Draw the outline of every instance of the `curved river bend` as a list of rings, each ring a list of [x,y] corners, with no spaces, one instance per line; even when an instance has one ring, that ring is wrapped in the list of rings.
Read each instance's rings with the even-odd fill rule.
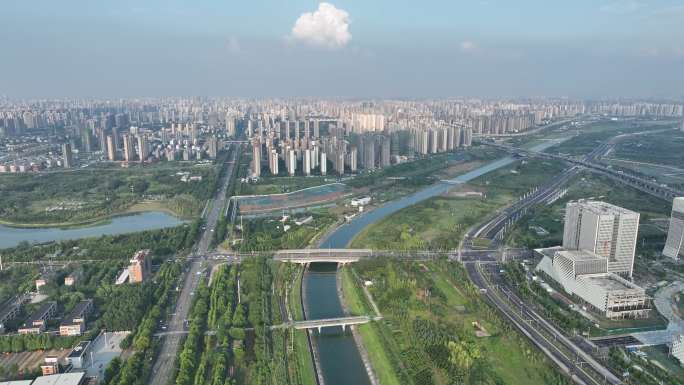
[[[430,186],[410,195],[388,203],[358,216],[335,230],[322,243],[320,248],[346,248],[357,235],[368,226],[400,210],[446,192],[455,184],[465,183],[485,174],[511,164],[517,160],[512,157],[505,157],[482,166],[450,180]],[[350,331],[343,333],[341,328],[325,328],[322,333],[313,332],[314,336],[313,342],[317,344],[321,367],[317,369],[322,372],[326,385],[369,385],[370,381]],[[334,264],[314,264],[305,276],[306,283],[307,318],[312,319],[339,317],[344,315],[337,293],[336,269]],[[543,142],[531,148],[532,151],[541,151],[560,143],[568,138],[562,138]]]

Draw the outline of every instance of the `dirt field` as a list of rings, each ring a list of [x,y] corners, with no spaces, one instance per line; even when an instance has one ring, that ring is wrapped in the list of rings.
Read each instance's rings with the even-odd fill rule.
[[[61,362],[65,362],[66,358],[70,351],[70,349],[65,349],[61,350],[37,351],[33,352],[11,353],[0,355],[0,366],[9,367],[13,365],[17,365],[20,371],[23,370],[36,368],[44,362],[45,357],[51,356],[55,356],[59,358]]]

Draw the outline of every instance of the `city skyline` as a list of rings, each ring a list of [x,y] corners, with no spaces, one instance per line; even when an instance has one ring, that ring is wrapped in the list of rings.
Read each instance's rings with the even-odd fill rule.
[[[479,97],[564,96],[576,98],[620,97],[681,98],[684,78],[679,69],[684,65],[684,45],[674,37],[684,32],[680,22],[684,9],[677,1],[582,1],[548,7],[537,1],[508,4],[497,1],[481,1],[463,5],[436,0],[420,6],[407,2],[384,2],[336,1],[321,4],[310,0],[282,3],[266,2],[224,5],[203,1],[189,5],[179,1],[167,4],[124,2],[105,4],[83,2],[26,4],[14,0],[0,7],[0,29],[4,38],[4,60],[0,67],[0,94],[16,97],[114,97],[192,95],[262,97],[448,97],[465,94]]]

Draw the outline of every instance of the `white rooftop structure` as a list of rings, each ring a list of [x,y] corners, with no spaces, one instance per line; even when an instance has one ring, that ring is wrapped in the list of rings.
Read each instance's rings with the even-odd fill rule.
[[[31,385],[80,385],[84,383],[85,377],[85,372],[73,372],[71,373],[67,373],[45,376],[37,377]]]
[[[607,271],[607,260],[603,258],[585,250],[565,250],[560,248],[534,250],[544,256],[536,269],[545,273],[554,280],[559,283],[568,294],[577,296],[610,319],[647,317],[650,311],[650,300],[643,289],[618,275]]]

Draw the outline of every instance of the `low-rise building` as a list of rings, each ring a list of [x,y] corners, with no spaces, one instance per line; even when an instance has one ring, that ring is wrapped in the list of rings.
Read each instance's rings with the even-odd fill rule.
[[[87,317],[92,311],[93,307],[93,301],[89,299],[78,303],[72,311],[65,317],[60,325],[60,336],[75,336],[82,335],[85,330]]]
[[[73,368],[78,369],[82,369],[88,367],[88,355],[91,349],[91,341],[81,341],[78,345],[74,347],[67,357],[68,362]]]
[[[355,207],[360,206],[364,206],[369,204],[371,200],[371,197],[367,196],[364,197],[351,199],[351,206]]]
[[[16,318],[20,311],[22,306],[26,300],[26,297],[22,296],[15,296],[0,306],[0,333],[5,333],[5,324],[10,320]]]
[[[70,274],[64,278],[64,285],[67,286],[73,286],[76,282],[77,278],[75,274]]]
[[[44,362],[45,363],[41,365],[41,371],[43,376],[53,375],[59,373],[59,361],[58,357],[49,356],[45,358]]]
[[[130,261],[129,269],[129,283],[139,283],[144,281],[149,276],[151,268],[151,259],[149,258],[150,250],[148,249],[144,249],[136,252]]]
[[[48,281],[46,277],[41,277],[35,281],[35,287],[37,292],[40,292],[41,287],[45,286],[46,285]]]
[[[651,310],[650,299],[646,294],[644,289],[614,273],[608,273],[608,260],[585,250],[567,250],[560,248],[536,249],[543,257],[535,270],[542,271],[562,286],[567,293],[578,297],[609,319],[638,318],[647,318]]]
[[[45,302],[34,312],[31,315],[24,324],[18,331],[21,334],[38,334],[45,331],[47,321],[55,316],[57,309],[57,302]]]
[[[86,384],[87,380],[85,372],[70,372],[72,373],[67,373],[44,376],[38,377],[33,381],[32,385],[82,385]]]

